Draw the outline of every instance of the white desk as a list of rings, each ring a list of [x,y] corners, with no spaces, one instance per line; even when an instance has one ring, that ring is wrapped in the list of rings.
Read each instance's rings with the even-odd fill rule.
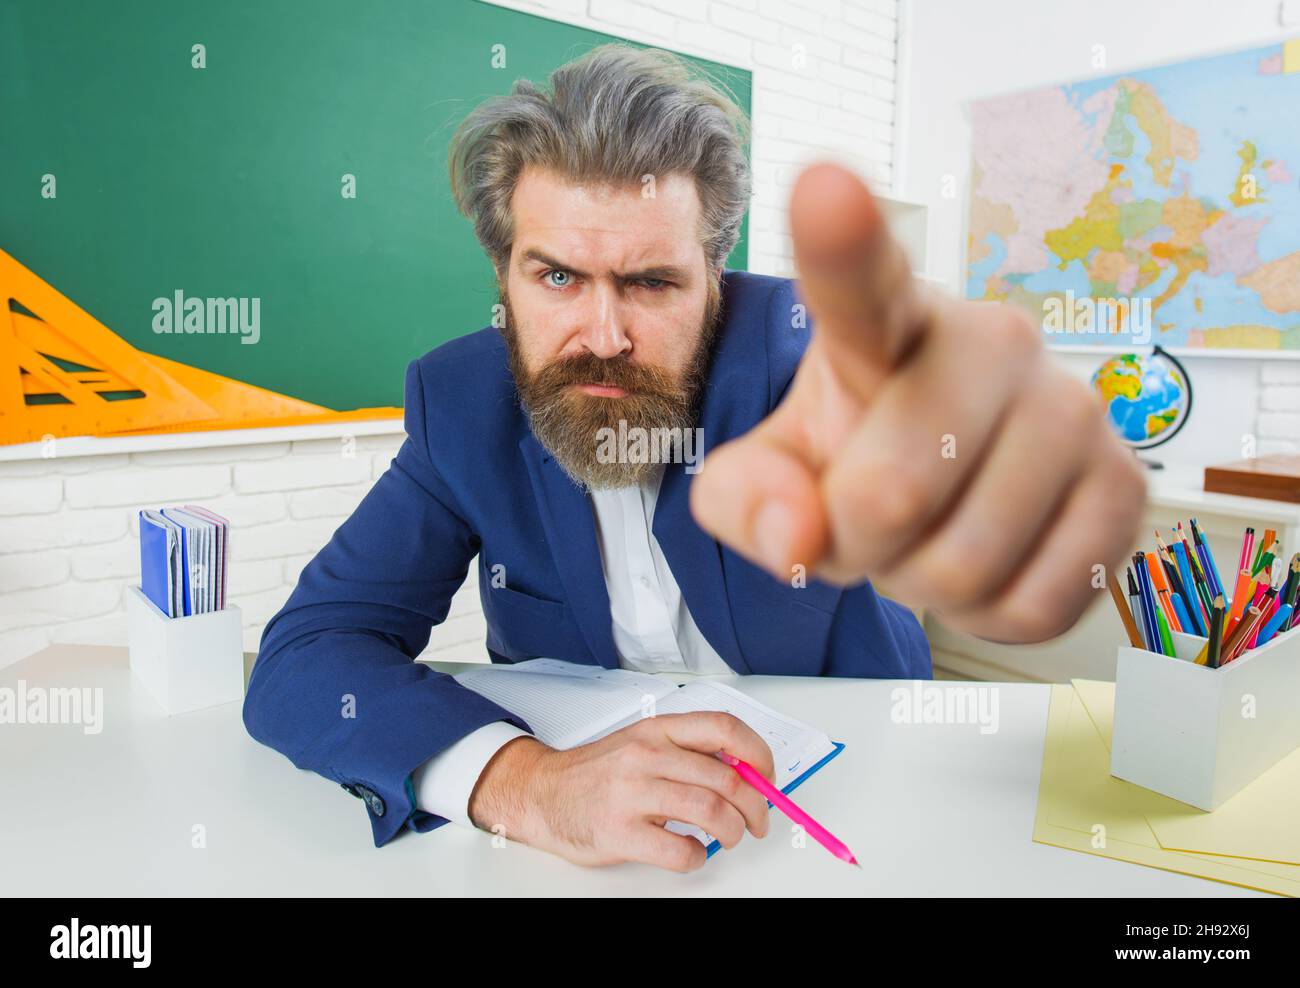
[[[864,870],[844,866],[814,844],[796,850],[778,813],[770,837],[719,853],[699,871],[683,876],[635,865],[589,870],[517,844],[494,847],[490,835],[449,825],[424,835],[405,831],[382,849],[373,846],[369,821],[360,802],[326,779],[297,769],[282,755],[255,742],[244,732],[237,703],[168,719],[129,674],[125,648],[55,645],[0,672],[0,687],[102,687],[103,733],[88,736],[80,725],[0,725],[0,789],[5,797],[0,820],[0,890],[14,896],[439,895],[882,895],[1161,896],[1252,895],[1243,889],[1031,843],[1046,714],[1048,687],[1029,684],[1000,685],[1000,731],[983,736],[976,725],[894,725],[890,718],[892,681],[735,678],[732,685],[847,742],[846,752],[800,788],[797,798],[853,848]],[[206,829],[206,849],[190,846],[196,823]]]

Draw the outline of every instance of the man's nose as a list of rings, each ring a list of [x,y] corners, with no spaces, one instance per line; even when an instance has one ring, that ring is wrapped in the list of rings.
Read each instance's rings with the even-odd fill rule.
[[[596,356],[605,359],[611,359],[632,349],[632,343],[626,332],[625,316],[620,301],[612,291],[602,290],[591,293],[591,307],[584,320],[584,327],[578,337],[583,346]]]

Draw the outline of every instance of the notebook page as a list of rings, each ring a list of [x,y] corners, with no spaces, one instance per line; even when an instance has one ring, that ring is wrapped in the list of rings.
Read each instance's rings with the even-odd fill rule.
[[[207,612],[207,567],[206,550],[209,543],[207,536],[208,524],[183,509],[173,507],[162,509],[162,515],[171,520],[185,532],[183,587],[184,599],[189,602],[192,616]]]
[[[496,665],[461,673],[454,677],[459,683],[517,715],[527,722],[541,741],[554,748],[565,749],[581,744],[603,733],[613,725],[639,717],[645,696],[660,698],[678,691],[672,683],[655,677],[630,671],[569,663],[551,659],[536,659],[510,666]]]
[[[206,523],[198,522],[197,527],[199,553],[198,562],[193,568],[193,578],[196,584],[196,596],[198,600],[200,613],[206,613],[211,610],[210,603],[211,571],[210,564],[211,544],[212,540],[210,534],[209,527]]]
[[[767,743],[773,754],[776,787],[783,788],[832,751],[834,746],[825,733],[779,712],[722,683],[696,680],[657,703],[657,713],[680,713],[698,711],[721,711],[729,713],[746,723]]]
[[[229,520],[205,508],[188,503],[183,509],[215,525],[215,576],[213,584],[214,592],[214,610],[224,609],[227,582],[226,573],[226,562],[228,555]]]
[[[723,684],[709,681],[695,681],[683,687],[670,696],[658,702],[656,713],[663,714],[702,711],[721,711],[729,713],[746,723],[767,743],[772,752],[776,788],[783,789],[835,749],[834,745],[825,733],[778,712]],[[715,839],[699,827],[677,821],[670,821],[665,827],[672,832],[695,837],[707,846]]]

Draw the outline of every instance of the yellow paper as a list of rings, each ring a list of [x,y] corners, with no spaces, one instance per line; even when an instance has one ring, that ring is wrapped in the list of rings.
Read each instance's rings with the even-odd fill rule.
[[[1159,795],[1141,805],[1144,816],[1162,848],[1300,865],[1300,750],[1295,751],[1211,813]],[[1072,684],[1109,752],[1113,719],[1114,683],[1074,680]]]
[[[1109,753],[1073,686],[1053,686],[1033,839],[1042,843],[1259,890],[1292,896],[1300,895],[1300,869],[1295,866],[1162,849],[1141,812],[1151,801],[1166,798],[1109,776]]]

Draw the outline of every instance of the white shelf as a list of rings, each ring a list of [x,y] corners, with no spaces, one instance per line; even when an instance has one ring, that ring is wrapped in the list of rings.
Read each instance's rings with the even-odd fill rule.
[[[56,439],[58,459],[163,450],[253,445],[354,436],[395,435],[404,433],[404,423],[400,418],[376,420],[339,421],[320,424],[111,437],[69,437]],[[0,446],[0,463],[44,459],[44,443],[37,442]]]
[[[928,230],[929,210],[925,204],[884,196],[876,196],[877,200],[881,205],[893,234],[908,255],[914,274],[929,281],[925,273],[928,269]]]
[[[1300,529],[1300,504],[1280,501],[1204,491],[1204,469],[1177,465],[1171,465],[1159,470],[1148,471],[1148,499],[1154,505],[1166,508],[1174,508],[1187,513],[1214,513],[1223,516],[1242,519],[1243,525],[1275,521]],[[1289,548],[1291,552],[1300,550],[1300,544],[1292,544]]]

